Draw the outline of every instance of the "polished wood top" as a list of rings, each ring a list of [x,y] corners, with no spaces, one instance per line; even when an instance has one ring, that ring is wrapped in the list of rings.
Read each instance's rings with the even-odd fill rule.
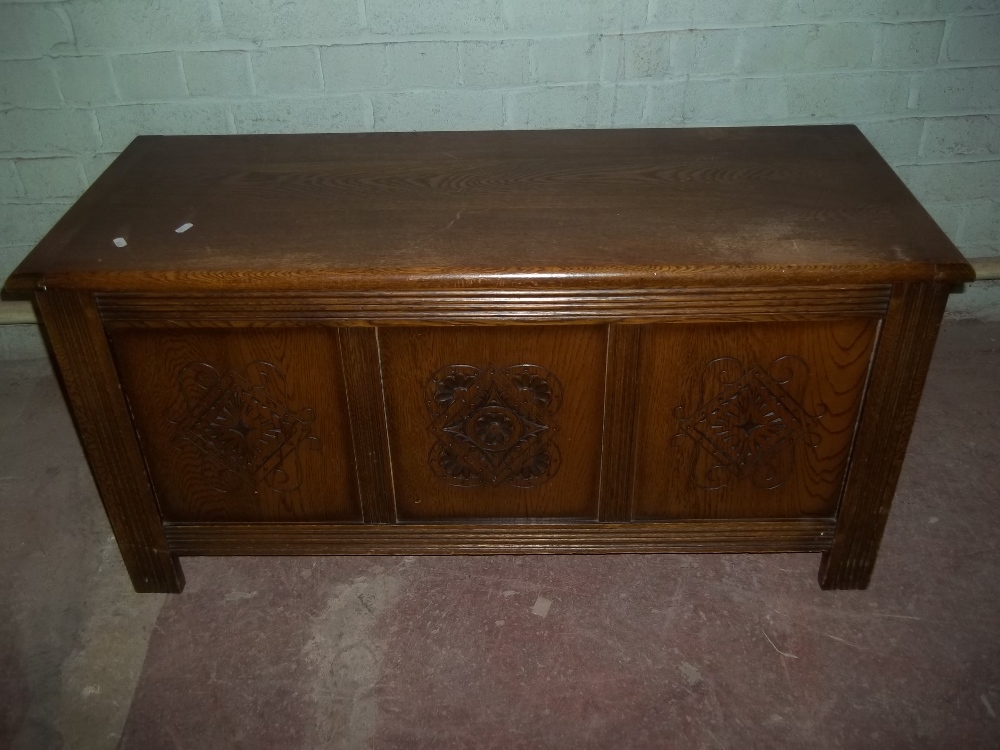
[[[861,283],[972,280],[971,267],[854,125],[740,128],[138,137],[58,223],[7,281],[8,291],[73,288],[101,291],[209,291],[551,287],[596,288]]]

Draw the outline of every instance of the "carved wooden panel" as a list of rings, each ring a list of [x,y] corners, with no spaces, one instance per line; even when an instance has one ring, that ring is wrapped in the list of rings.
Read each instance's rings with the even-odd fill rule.
[[[191,363],[183,368],[178,377],[178,398],[165,415],[168,421],[177,425],[174,435],[175,446],[182,450],[184,442],[192,444],[218,469],[216,489],[222,492],[238,491],[237,483],[244,483],[249,492],[256,494],[259,485],[277,492],[288,492],[298,489],[301,484],[299,450],[321,450],[322,442],[311,434],[315,413],[310,407],[295,412],[288,401],[285,374],[273,364],[259,360],[247,364],[241,371],[230,370],[223,374],[206,362]]]
[[[875,320],[847,320],[834,322],[649,326],[642,342],[637,455],[633,514],[636,519],[687,518],[823,517],[835,514],[877,329]]]
[[[747,366],[734,357],[720,357],[707,364],[702,374],[701,390],[695,407],[681,404],[674,409],[681,431],[671,438],[674,445],[690,439],[694,444],[689,478],[699,489],[719,490],[732,483],[744,482],[758,489],[775,490],[786,482],[795,465],[796,444],[802,441],[809,448],[818,448],[823,440],[818,424],[826,409],[819,403],[819,413],[812,413],[799,402],[811,374],[805,361],[794,355],[784,355],[767,364]]]
[[[519,327],[427,327],[379,329],[379,333],[398,517],[404,519],[533,518],[597,518],[607,334],[605,326]]]
[[[520,365],[503,368],[492,366],[482,369],[469,365],[447,365],[433,374],[427,382],[426,402],[432,418],[429,428],[436,439],[429,456],[430,467],[445,483],[470,488],[485,483],[493,485],[507,484],[528,489],[545,483],[557,473],[560,461],[558,447],[554,439],[558,428],[552,420],[562,401],[561,384],[552,372],[535,365]]]
[[[111,340],[161,508],[167,520],[282,520],[361,520],[337,334],[329,329],[262,329],[258,330],[192,329],[185,331],[115,330]]]

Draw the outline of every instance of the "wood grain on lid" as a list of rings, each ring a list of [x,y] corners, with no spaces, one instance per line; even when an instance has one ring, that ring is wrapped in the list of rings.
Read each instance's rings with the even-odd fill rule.
[[[96,291],[336,289],[557,288],[645,288],[678,286],[843,283],[972,280],[970,266],[878,154],[853,125],[745,128],[148,137],[139,137],[60,221],[8,280],[8,291],[72,287]]]

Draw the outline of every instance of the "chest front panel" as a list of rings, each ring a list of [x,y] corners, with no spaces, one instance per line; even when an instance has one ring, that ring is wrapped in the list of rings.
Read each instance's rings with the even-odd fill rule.
[[[608,326],[583,326],[431,327],[380,329],[379,339],[398,514],[401,520],[597,518]]]
[[[731,518],[781,518],[832,516],[836,511],[877,331],[876,320],[862,319],[824,323],[816,322],[755,324],[652,325],[643,332],[638,401],[634,517],[638,519]]]
[[[342,367],[336,330],[320,328],[188,328],[183,330],[139,329],[114,331],[111,342],[163,516],[170,521],[361,521]]]
[[[877,319],[756,323],[690,323],[469,326],[381,326],[365,337],[374,371],[345,379],[344,338],[352,329],[321,325],[262,327],[115,327],[110,338],[163,517],[172,521],[362,521],[361,500],[371,479],[357,468],[379,434],[388,448],[379,469],[387,476],[386,517],[401,523],[595,521],[609,518],[608,497],[624,495],[624,520],[832,518],[836,513],[878,328]],[[636,346],[625,352],[612,345],[612,328],[625,331]],[[626,456],[619,443],[635,446]]]

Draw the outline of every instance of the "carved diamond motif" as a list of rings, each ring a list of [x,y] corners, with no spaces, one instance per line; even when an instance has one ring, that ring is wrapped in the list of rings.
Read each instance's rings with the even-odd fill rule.
[[[693,411],[686,413],[683,404],[674,410],[682,432],[674,436],[674,444],[684,438],[693,442],[691,477],[701,489],[721,489],[731,480],[745,480],[762,489],[775,489],[783,484],[792,470],[794,445],[806,438],[809,445],[816,448],[819,438],[814,426],[823,414],[810,414],[788,390],[794,379],[797,390],[801,390],[810,376],[808,368],[799,357],[787,356],[776,359],[767,367],[757,365],[747,368],[735,358],[720,358],[708,364],[702,376],[702,395]]]
[[[429,456],[429,466],[445,482],[459,486],[497,485],[508,484],[519,487],[533,487],[548,481],[559,468],[559,452],[552,438],[557,430],[551,420],[561,404],[561,384],[550,371],[536,365],[521,365],[499,369],[492,367],[485,370],[469,365],[449,365],[433,374],[427,383],[427,405],[432,418],[429,429],[436,439]]]
[[[205,363],[192,363],[182,370],[178,382],[183,403],[179,406],[175,442],[193,444],[213,463],[221,474],[236,477],[255,491],[260,484],[282,492],[298,487],[298,464],[293,459],[302,444],[308,440],[311,449],[318,449],[319,439],[310,436],[314,414],[309,408],[294,413],[288,406],[283,373],[271,364],[257,360],[247,365],[241,373],[231,370],[221,375],[216,369]],[[228,492],[230,486],[218,488]]]
[[[684,428],[704,438],[714,455],[741,477],[765,455],[787,441],[793,442],[801,437],[803,432],[799,417],[782,400],[780,387],[756,365],[734,384],[725,389],[684,424]]]

